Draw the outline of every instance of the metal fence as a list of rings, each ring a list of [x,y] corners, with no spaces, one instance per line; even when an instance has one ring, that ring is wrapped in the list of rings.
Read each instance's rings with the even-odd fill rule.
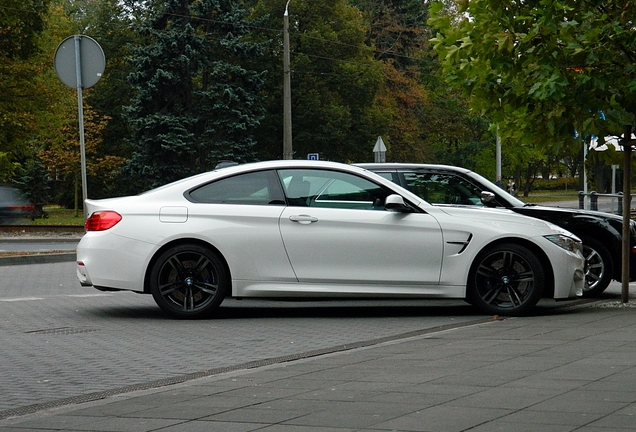
[[[611,213],[622,214],[623,210],[623,193],[621,192],[613,194],[599,193],[594,191],[587,193],[581,191],[578,193],[579,209],[586,209],[586,198],[589,198],[589,210],[609,212]],[[635,195],[631,195],[631,201],[633,204]]]

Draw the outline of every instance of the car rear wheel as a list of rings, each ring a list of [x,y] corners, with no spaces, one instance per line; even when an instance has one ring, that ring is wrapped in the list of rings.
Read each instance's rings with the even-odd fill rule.
[[[585,284],[583,290],[583,297],[595,297],[603,293],[607,288],[612,280],[613,268],[613,264],[611,256],[607,248],[598,241],[588,237],[581,237],[583,244],[583,255],[585,258]]]
[[[489,314],[513,316],[525,315],[538,302],[542,295],[545,282],[545,272],[542,264],[535,254],[526,247],[515,244],[502,244],[490,248],[483,252],[476,260],[470,272],[467,295],[469,302]]]
[[[177,318],[197,318],[209,316],[220,304],[224,298],[229,285],[227,272],[222,262],[214,252],[200,245],[177,245],[163,252],[157,259],[150,272],[150,290],[155,301],[161,309],[170,315]]]

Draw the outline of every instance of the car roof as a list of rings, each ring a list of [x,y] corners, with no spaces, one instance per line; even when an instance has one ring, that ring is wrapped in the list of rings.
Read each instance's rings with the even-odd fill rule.
[[[338,162],[296,159],[292,160],[275,160],[255,162],[240,164],[228,164],[211,171],[198,174],[175,181],[144,192],[142,194],[156,193],[162,191],[178,187],[188,188],[196,186],[201,183],[218,179],[223,177],[227,177],[237,174],[270,169],[327,169],[343,171],[353,173],[364,173],[367,175],[375,176],[375,180],[392,188],[399,188],[400,190],[409,194],[414,202],[421,202],[421,198],[389,180],[383,178],[377,174],[358,166]]]
[[[382,169],[389,170],[426,170],[428,169],[437,171],[442,170],[467,173],[472,171],[466,168],[441,164],[410,163],[358,163],[354,165],[370,170]]]

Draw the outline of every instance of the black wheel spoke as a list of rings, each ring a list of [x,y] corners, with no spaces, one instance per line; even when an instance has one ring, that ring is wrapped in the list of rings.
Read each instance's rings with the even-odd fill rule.
[[[488,279],[496,280],[497,276],[497,271],[488,265],[483,264],[478,267],[477,274],[484,277]]]
[[[516,283],[529,282],[533,282],[534,280],[534,274],[532,270],[527,270],[529,271],[522,272],[515,275],[511,277],[510,281]]]
[[[498,285],[487,291],[482,298],[487,304],[491,304],[496,301],[497,298],[501,293],[504,287],[502,284],[498,284]]]
[[[169,265],[175,270],[181,274],[184,270],[183,266],[181,262],[178,258],[176,254],[168,260],[167,263]]]
[[[514,244],[494,246],[479,259],[472,275],[472,282],[468,294],[470,302],[491,313],[500,314],[521,314],[536,304],[542,294],[544,281],[544,275],[541,263],[531,251],[523,246]]]
[[[206,257],[202,256],[201,256],[199,260],[195,266],[194,275],[195,277],[199,277],[202,274],[204,274],[205,270],[209,268],[210,266],[210,262]]]
[[[225,286],[228,282],[228,276],[219,258],[210,251],[202,246],[196,245],[178,245],[166,251],[163,255],[159,256],[151,274],[151,291],[158,305],[168,313],[181,318],[192,318],[206,315],[220,304],[225,294]]]
[[[175,281],[159,285],[159,292],[160,292],[162,296],[166,296],[179,289],[182,285],[183,284],[179,281]]]
[[[183,300],[183,310],[186,311],[190,310],[194,310],[195,304],[194,298],[193,295],[193,291],[190,287],[186,288]]]
[[[518,307],[522,304],[525,296],[512,286],[510,285],[509,284],[507,291],[510,301],[513,305]]]
[[[194,286],[195,287],[202,291],[211,295],[215,295],[218,289],[218,285],[213,284],[209,283],[199,282],[200,283],[195,283]]]
[[[515,255],[508,251],[504,251],[503,254],[503,259],[504,263],[503,265],[504,269],[508,270],[513,268],[515,260]]]

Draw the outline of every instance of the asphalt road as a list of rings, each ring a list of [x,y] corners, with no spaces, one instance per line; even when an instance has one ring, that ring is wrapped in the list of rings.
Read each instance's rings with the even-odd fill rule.
[[[128,293],[105,293],[78,285],[73,261],[47,264],[0,266],[0,406],[0,418],[36,408],[76,403],[107,394],[117,394],[140,389],[157,387],[227,370],[244,368],[348,349],[443,328],[459,327],[492,319],[479,313],[464,301],[440,300],[414,301],[287,301],[225,300],[215,319],[192,321],[172,320],[163,315],[150,296]],[[558,303],[547,301],[539,304],[537,315],[557,313],[572,302]],[[621,293],[614,285],[612,296]]]
[[[57,241],[59,240],[51,241],[40,240],[32,241],[14,241],[10,242],[0,239],[0,253],[17,252],[33,252],[37,253],[55,251],[75,251],[78,243],[78,240],[68,241]]]

